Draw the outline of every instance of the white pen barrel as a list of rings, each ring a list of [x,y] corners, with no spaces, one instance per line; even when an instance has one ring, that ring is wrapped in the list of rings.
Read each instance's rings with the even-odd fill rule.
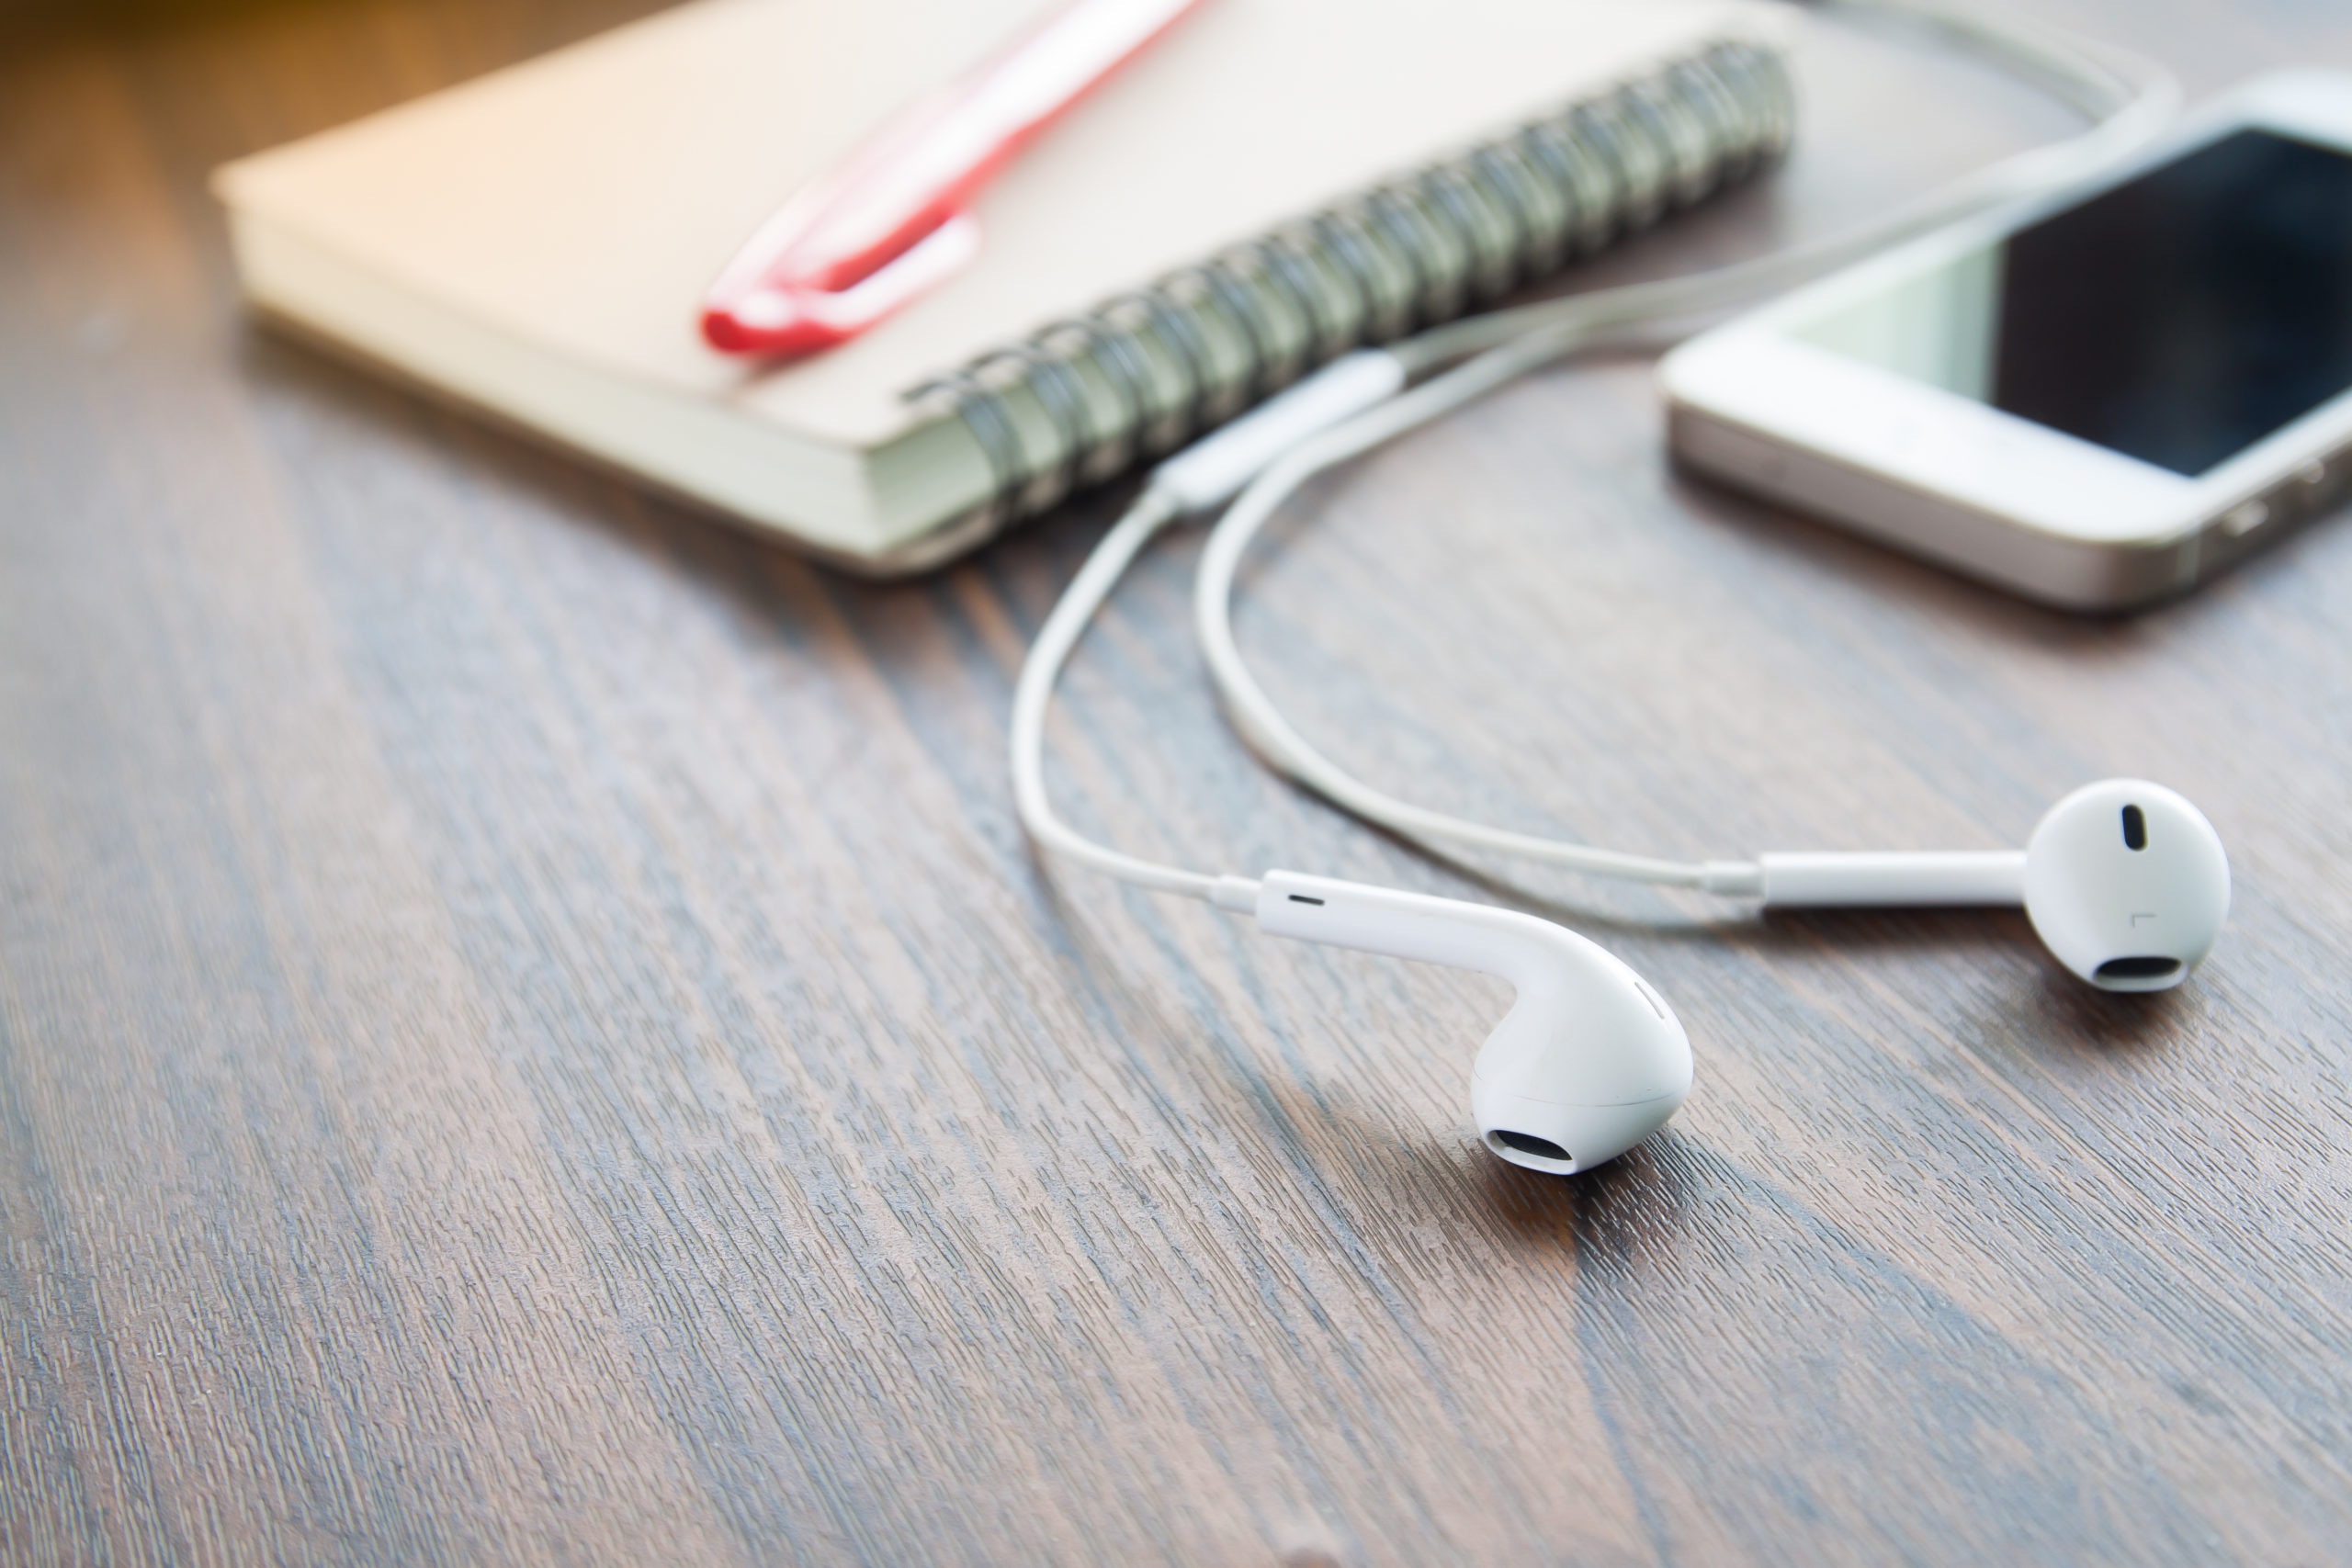
[[[2022,852],[1963,852],[1766,853],[1758,857],[1765,904],[1784,907],[1890,907],[2016,906],[2023,904],[2025,856]]]

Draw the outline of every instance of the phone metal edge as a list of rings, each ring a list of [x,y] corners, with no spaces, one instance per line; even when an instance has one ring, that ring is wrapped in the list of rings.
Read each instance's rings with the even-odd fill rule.
[[[1785,502],[1940,566],[2046,605],[2076,612],[2120,613],[2177,597],[2336,505],[2352,478],[2352,444],[2333,429],[2352,401],[2351,389],[2240,455],[2306,433],[2306,448],[2273,452],[2252,491],[2201,506],[2149,539],[2100,539],[2057,531],[1811,445],[1790,432],[1757,428],[1735,417],[1724,405],[1690,395],[1675,371],[1725,345],[1781,341],[1780,323],[1854,278],[1944,251],[1959,240],[2001,236],[2120,184],[2239,128],[2266,128],[2309,138],[2320,136],[2352,155],[2352,73],[2300,69],[2267,73],[2226,93],[2144,152],[2090,180],[1963,221],[1833,275],[1682,344],[1660,365],[1658,379],[1668,410],[1668,451],[1677,465],[1748,493]],[[2291,112],[2317,89],[2336,96],[2324,124]],[[2001,411],[1988,411],[2038,437],[2060,434]],[[2184,496],[2199,482],[2184,479]]]

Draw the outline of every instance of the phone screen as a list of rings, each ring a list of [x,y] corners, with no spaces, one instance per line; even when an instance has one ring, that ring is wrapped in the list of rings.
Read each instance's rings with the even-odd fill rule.
[[[2186,476],[2198,476],[2352,387],[2352,156],[2265,130],[2243,130],[2193,151],[1972,254],[1804,325],[1793,335]]]

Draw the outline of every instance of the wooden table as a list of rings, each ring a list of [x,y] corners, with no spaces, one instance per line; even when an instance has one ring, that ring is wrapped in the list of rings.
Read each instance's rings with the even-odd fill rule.
[[[2231,927],[2193,985],[2153,999],[2100,996],[2057,972],[2014,913],[1772,918],[1492,865],[1449,869],[1342,819],[1254,766],[1206,700],[1184,614],[1196,537],[1154,554],[1081,656],[1056,739],[1055,784],[1076,818],[1122,846],[1223,869],[1282,865],[1534,908],[1605,941],[1673,998],[1698,1046],[1699,1088],[1669,1131],[1610,1168],[1564,1180],[1501,1166],[1465,1131],[1467,1063],[1504,998],[1483,978],[1258,940],[1238,922],[1036,862],[1010,809],[1001,735],[1023,642],[1108,514],[1099,497],[911,585],[849,581],[255,331],[241,319],[204,174],[212,164],[594,30],[644,0],[286,3],[19,14],[0,44],[0,1556],[9,1562],[768,1562],[932,1563],[2352,1562],[2352,526],[2323,524],[2187,603],[2120,622],[2048,615],[1667,472],[1645,365],[1573,367],[1519,386],[1312,491],[1250,575],[1241,633],[1305,728],[1377,780],[1470,813],[1689,858],[1779,846],[2011,845],[2073,784],[2123,772],[2171,781],[2216,820],[2238,876]],[[1884,40],[1808,45],[1809,125],[1788,169],[1583,275],[1651,274],[1819,230],[2065,124],[2030,96]],[[2279,62],[2352,62],[2352,17],[2312,2],[2073,0],[2052,12],[2167,56],[2199,93]]]

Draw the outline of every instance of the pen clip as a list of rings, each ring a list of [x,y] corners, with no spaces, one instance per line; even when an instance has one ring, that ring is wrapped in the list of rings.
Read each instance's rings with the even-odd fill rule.
[[[788,356],[818,352],[854,337],[961,269],[978,252],[980,230],[977,219],[958,211],[885,263],[843,286],[831,287],[769,277],[706,309],[702,326],[707,340],[722,350]]]
[[[703,336],[721,351],[787,356],[829,348],[872,326],[969,262],[978,250],[978,225],[966,209],[972,196],[1020,147],[1188,10],[1199,0],[1076,0],[996,58],[895,117],[841,165],[797,194],[761,227],[709,289],[702,315]]]

